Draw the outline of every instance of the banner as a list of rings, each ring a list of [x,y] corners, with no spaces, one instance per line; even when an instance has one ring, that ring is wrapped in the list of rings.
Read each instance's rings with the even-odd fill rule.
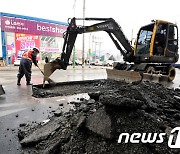
[[[22,56],[22,55],[26,49],[32,49],[34,47],[40,48],[40,36],[38,35],[27,34],[15,33],[15,37],[16,51],[16,56],[17,58],[21,58]],[[37,60],[40,60],[40,58],[38,54]]]
[[[37,21],[23,19],[19,18],[7,17],[1,17],[1,25],[2,31],[5,31],[19,33],[23,33],[36,34],[41,35],[54,36],[58,36],[62,37],[64,32],[66,31],[67,26],[58,24],[48,23]]]

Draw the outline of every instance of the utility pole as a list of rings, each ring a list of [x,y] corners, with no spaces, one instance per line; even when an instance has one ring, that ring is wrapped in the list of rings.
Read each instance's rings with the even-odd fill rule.
[[[131,41],[130,42],[132,46],[133,43],[133,38],[134,40],[133,35],[133,30],[132,28],[131,37]]]
[[[85,40],[84,32],[83,34],[82,47],[82,67],[84,67],[84,63],[85,59],[84,57],[85,47],[85,43],[84,38]],[[83,0],[83,18],[85,18],[85,0]],[[85,26],[85,20],[83,20],[83,26]]]
[[[76,4],[76,0],[74,0],[73,8],[74,12],[74,16],[75,18],[75,14]]]
[[[75,64],[76,56],[75,45],[74,43],[73,52],[73,68],[75,68]],[[76,4],[76,0],[74,0],[73,11],[74,9],[74,16],[75,18],[75,14]]]
[[[90,47],[91,35],[93,33],[90,33],[89,36],[89,48],[88,52],[89,56],[89,67],[90,69],[90,65],[91,53],[91,45]]]

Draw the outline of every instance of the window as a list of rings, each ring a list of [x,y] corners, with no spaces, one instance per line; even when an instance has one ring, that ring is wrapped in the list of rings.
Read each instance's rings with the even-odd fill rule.
[[[138,39],[137,42],[137,47],[136,54],[149,54],[149,50],[151,38],[152,37],[154,24],[149,24],[151,25],[148,25],[144,27],[142,27],[139,33]]]
[[[150,41],[152,35],[152,31],[145,30],[141,30],[138,41],[138,45],[147,44],[148,41]]]
[[[169,26],[168,41],[168,48],[166,49],[170,50],[167,52],[171,53],[179,51],[178,50],[178,31],[176,26],[172,25]]]
[[[47,57],[48,57],[50,61],[55,59],[55,58],[59,57],[62,51],[62,50],[64,39],[60,37],[44,36],[40,36],[40,45],[41,57],[43,61],[47,55]]]

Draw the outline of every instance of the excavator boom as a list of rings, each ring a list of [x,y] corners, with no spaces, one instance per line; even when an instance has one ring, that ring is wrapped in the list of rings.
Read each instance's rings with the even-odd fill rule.
[[[114,19],[110,18],[86,18],[82,20],[87,20],[104,21],[90,26],[79,26],[79,28],[76,24],[76,20],[80,20],[82,18],[72,18],[70,22],[66,32],[64,36],[64,43],[62,51],[62,56],[61,60],[62,60],[66,63],[64,64],[68,64],[70,56],[72,52],[73,47],[78,34],[93,32],[103,31],[107,32],[117,48],[121,53],[126,61],[131,62],[133,61],[133,58],[134,52],[128,40],[125,36],[121,28]],[[124,50],[122,48],[123,46]]]

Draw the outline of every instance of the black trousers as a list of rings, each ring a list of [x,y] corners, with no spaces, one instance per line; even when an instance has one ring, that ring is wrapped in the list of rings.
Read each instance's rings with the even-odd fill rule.
[[[19,83],[21,79],[25,74],[26,80],[26,82],[30,82],[31,80],[31,72],[32,74],[31,70],[32,66],[32,62],[30,60],[23,58],[22,58],[20,62],[19,71],[17,76]]]

